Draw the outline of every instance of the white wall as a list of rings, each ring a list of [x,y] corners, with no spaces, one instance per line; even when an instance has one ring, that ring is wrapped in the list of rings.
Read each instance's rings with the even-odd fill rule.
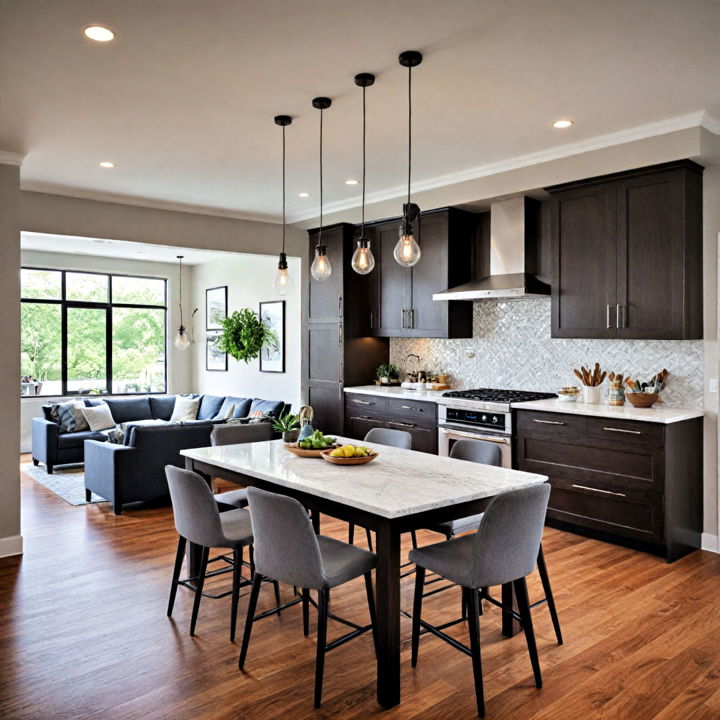
[[[295,411],[299,409],[301,393],[300,363],[301,359],[301,269],[299,258],[288,258],[289,272],[293,283],[291,293],[283,298],[276,294],[272,286],[277,264],[277,256],[249,255],[245,254],[195,266],[192,275],[192,305],[200,308],[196,325],[196,343],[193,347],[193,392],[279,400],[291,403]],[[205,289],[228,285],[228,313],[248,307],[258,313],[260,302],[285,299],[286,303],[285,373],[259,372],[259,360],[254,360],[247,364],[228,357],[228,372],[206,371],[205,354]]]
[[[178,266],[173,264],[74,254],[42,252],[24,250],[20,253],[22,266],[117,273],[163,278],[167,280],[168,300],[168,393],[172,394],[192,392],[192,355],[190,351],[180,351],[175,348],[172,342],[176,328],[179,324],[178,285]],[[31,418],[42,416],[41,406],[54,398],[21,398],[21,433],[20,442],[21,452],[29,452],[31,443]],[[186,297],[183,309],[185,324],[191,330],[189,320],[194,306]],[[192,267],[184,266],[183,271],[183,281],[186,289],[191,286]]]

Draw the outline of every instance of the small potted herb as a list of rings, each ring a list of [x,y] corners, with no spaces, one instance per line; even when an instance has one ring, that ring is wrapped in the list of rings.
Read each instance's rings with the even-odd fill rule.
[[[298,438],[300,427],[298,416],[290,413],[286,413],[273,421],[273,429],[282,434],[282,438],[284,442],[289,443],[296,442]]]
[[[397,384],[399,377],[398,368],[392,364],[383,364],[377,368],[376,377],[380,384]]]

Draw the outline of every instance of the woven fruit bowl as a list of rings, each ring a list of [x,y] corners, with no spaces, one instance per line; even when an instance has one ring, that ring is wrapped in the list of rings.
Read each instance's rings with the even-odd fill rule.
[[[633,393],[629,392],[624,395],[631,405],[637,408],[650,408],[658,401],[660,397],[658,393],[647,393],[637,392]]]
[[[368,455],[356,457],[335,457],[330,455],[331,449],[321,451],[321,457],[326,461],[333,464],[342,465],[359,465],[368,463],[378,457],[378,452],[373,452]]]

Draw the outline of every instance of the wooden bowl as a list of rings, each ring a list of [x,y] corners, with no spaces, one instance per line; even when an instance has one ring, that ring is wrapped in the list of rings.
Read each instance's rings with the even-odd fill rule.
[[[331,448],[319,449],[305,449],[299,447],[298,443],[288,443],[284,445],[287,450],[299,457],[312,458],[316,458],[320,457],[322,453],[333,449],[338,446],[337,444]]]
[[[369,455],[366,456],[345,458],[330,456],[330,449],[321,451],[321,457],[326,461],[333,464],[344,465],[359,465],[368,463],[375,459],[378,455],[378,452],[373,452]]]
[[[651,408],[659,399],[659,393],[649,393],[629,392],[625,394],[626,399],[630,402],[630,404],[637,408]]]

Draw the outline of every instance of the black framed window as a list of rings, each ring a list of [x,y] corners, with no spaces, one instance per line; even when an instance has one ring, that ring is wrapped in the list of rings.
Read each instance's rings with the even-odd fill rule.
[[[134,394],[165,393],[167,389],[167,283],[166,279],[115,274],[28,268],[21,268],[21,391],[23,395],[42,396],[105,394]]]

